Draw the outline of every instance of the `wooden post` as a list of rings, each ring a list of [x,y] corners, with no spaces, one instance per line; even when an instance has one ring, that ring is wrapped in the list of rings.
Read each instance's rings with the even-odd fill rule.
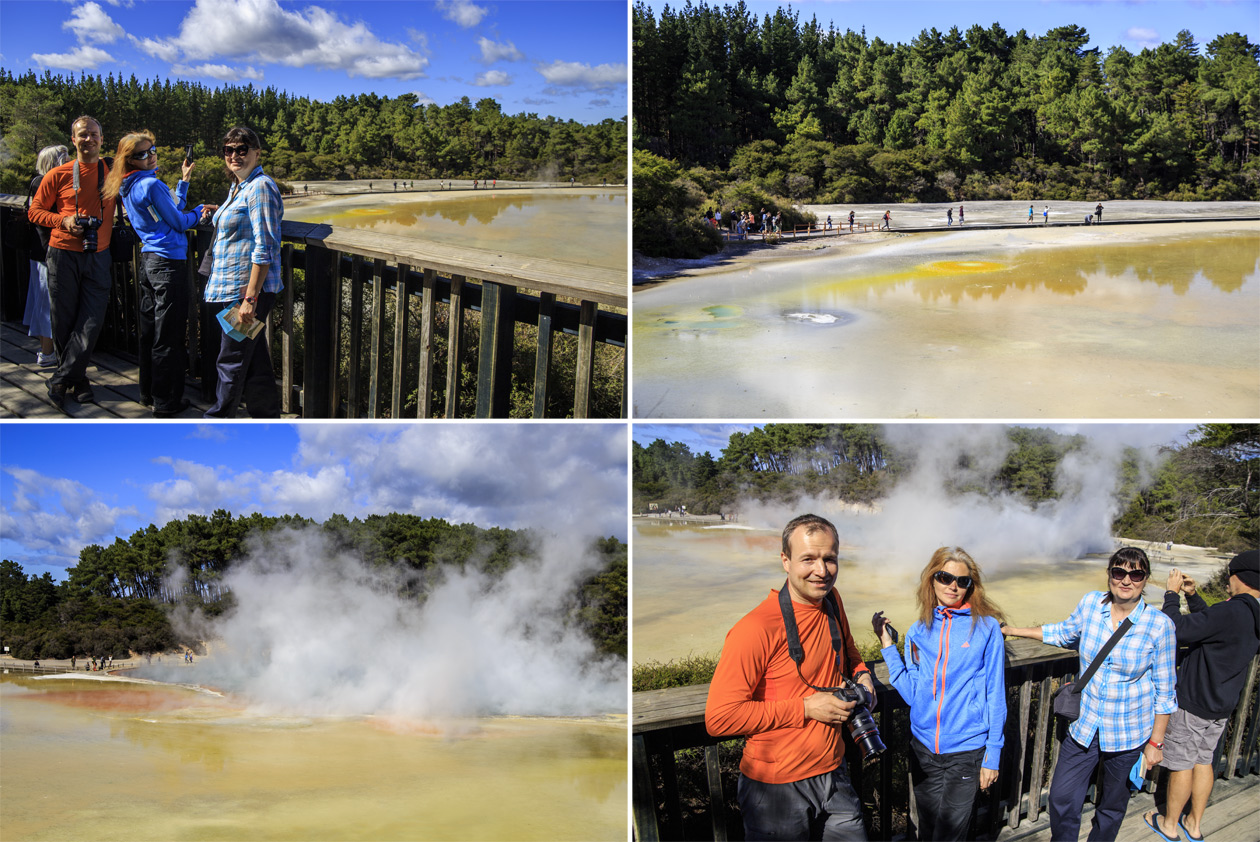
[[[393,355],[393,371],[391,381],[391,417],[397,419],[402,417],[403,391],[403,383],[407,359],[406,332],[409,304],[409,291],[408,286],[410,267],[400,262],[397,266],[398,273],[395,288],[395,313]]]
[[[350,317],[349,358],[347,365],[347,418],[355,419],[361,416],[360,406],[362,391],[360,384],[363,341],[363,331],[364,287],[363,278],[365,266],[363,257],[355,254],[352,258],[350,300]]]
[[[482,315],[479,348],[477,400],[476,418],[508,417],[510,406],[512,349],[516,287],[490,282],[482,282]]]
[[[534,418],[545,418],[549,390],[549,379],[553,340],[553,331],[552,327],[555,303],[555,294],[544,292],[540,294],[537,346],[534,383],[534,401],[532,414]]]
[[[709,803],[714,842],[726,842],[727,838],[726,826],[727,822],[725,802],[721,780],[719,756],[719,746],[715,744],[705,746],[704,754],[709,792]]]
[[[431,394],[433,387],[434,353],[434,336],[436,324],[436,270],[427,267],[423,273],[423,280],[421,310],[420,350],[419,371],[417,389],[417,418],[431,418]]]
[[[448,348],[445,417],[449,419],[459,417],[459,398],[462,374],[463,340],[462,324],[464,312],[463,293],[465,278],[460,275],[453,275],[451,282],[450,304],[448,314]]]
[[[593,387],[594,361],[594,332],[597,313],[596,302],[582,301],[581,306],[576,372],[574,414],[574,418],[589,418]]]
[[[634,838],[639,842],[660,842],[660,834],[654,807],[655,800],[652,791],[652,778],[644,735],[639,734],[633,737],[632,758],[633,771],[632,775]]]
[[[282,244],[282,274],[284,311],[285,317],[280,328],[281,362],[281,412],[288,414],[294,412],[293,397],[295,382],[294,343],[292,311],[295,296],[293,276],[294,249],[292,243]]]
[[[372,318],[368,418],[380,418],[380,404],[382,393],[382,372],[385,353],[385,320],[384,283],[385,260],[376,258],[373,269],[372,295],[373,307]]]
[[[336,350],[333,340],[333,320],[335,311],[332,300],[334,287],[331,276],[337,254],[320,246],[308,245],[306,249],[306,286],[304,332],[305,353],[303,371],[303,387],[302,418],[328,418],[333,416],[331,377],[336,361]]]
[[[1236,769],[1249,712],[1252,706],[1250,704],[1256,686],[1257,668],[1260,658],[1253,657],[1249,667],[1240,700],[1232,718],[1232,735],[1229,745],[1224,776],[1227,780],[1239,772]]]

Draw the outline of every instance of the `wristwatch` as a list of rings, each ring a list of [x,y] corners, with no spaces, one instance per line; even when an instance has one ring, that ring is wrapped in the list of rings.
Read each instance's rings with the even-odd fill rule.
[[[248,296],[243,300],[251,304],[256,303],[256,296]]]
[[[1164,742],[1156,742],[1153,740],[1148,740],[1148,744],[1162,751],[1164,747]]]

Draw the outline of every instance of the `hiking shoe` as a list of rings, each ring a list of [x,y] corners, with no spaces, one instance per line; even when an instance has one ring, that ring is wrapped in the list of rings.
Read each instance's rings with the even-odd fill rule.
[[[36,361],[38,366],[44,368],[57,366],[58,363],[55,351],[48,354],[41,352],[37,352],[37,357]]]
[[[191,406],[189,399],[182,399],[175,408],[154,408],[152,413],[155,418],[170,418],[177,417]]]
[[[54,385],[50,380],[46,385],[50,401],[56,409],[64,413],[67,390],[64,385]]]
[[[150,395],[146,395],[142,394],[139,399],[139,403],[143,406],[151,408],[154,406],[154,398]]]
[[[95,403],[95,398],[90,385],[86,380],[83,383],[76,385],[70,393],[73,400],[81,404]]]

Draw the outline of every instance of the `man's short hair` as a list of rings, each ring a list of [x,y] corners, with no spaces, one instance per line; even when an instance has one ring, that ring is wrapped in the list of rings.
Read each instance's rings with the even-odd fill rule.
[[[797,528],[804,528],[806,535],[822,530],[830,532],[834,540],[838,545],[838,531],[832,523],[823,517],[812,514],[803,514],[792,519],[784,528],[782,535],[782,554],[791,559],[790,538]]]
[[[70,134],[73,137],[77,125],[84,122],[89,122],[93,123],[97,126],[98,132],[103,132],[101,125],[94,117],[87,115],[81,115],[73,120],[70,126]]]

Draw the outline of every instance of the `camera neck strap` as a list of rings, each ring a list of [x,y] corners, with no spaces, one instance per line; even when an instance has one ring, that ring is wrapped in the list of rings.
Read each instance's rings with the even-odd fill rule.
[[[842,688],[834,687],[817,687],[804,678],[801,668],[804,658],[804,652],[795,618],[793,605],[789,591],[789,584],[786,580],[779,594],[779,602],[786,632],[789,655],[795,664],[799,676],[805,685],[818,692],[833,693]],[[835,659],[838,666],[843,652],[843,644],[842,633],[838,619],[839,615],[839,606],[834,593],[829,591],[823,601],[822,609],[827,616]]]
[[[79,160],[74,158],[73,179],[73,188],[75,196],[75,216],[79,217],[79,209],[78,200],[80,189]],[[103,215],[104,202],[103,189],[103,183],[105,178],[104,167],[104,161],[98,158],[98,198],[100,211]]]

